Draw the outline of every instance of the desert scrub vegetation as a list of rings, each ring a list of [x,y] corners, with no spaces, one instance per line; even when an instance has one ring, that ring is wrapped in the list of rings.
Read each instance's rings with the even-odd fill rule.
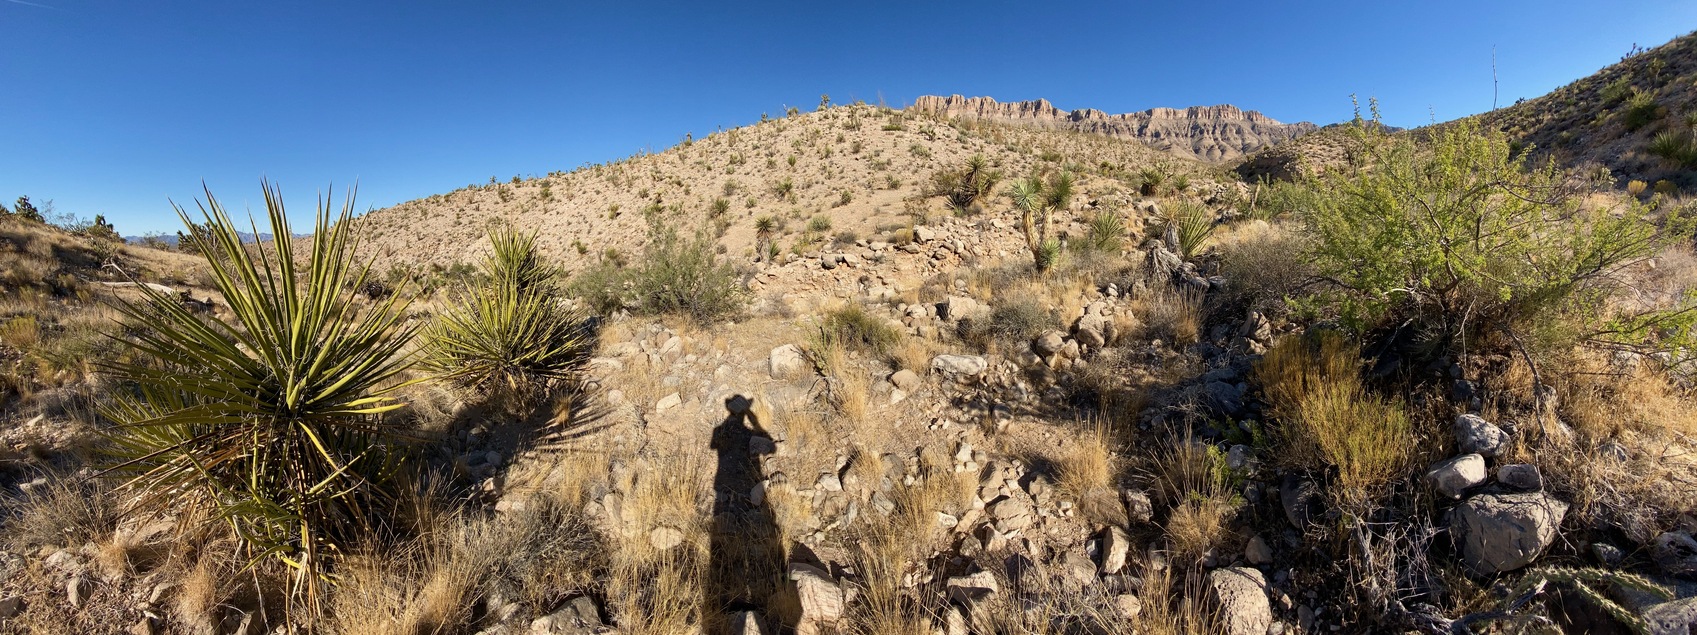
[[[1318,276],[1332,283],[1313,298],[1357,332],[1391,324],[1403,332],[1420,333],[1433,351],[1461,348],[1486,336],[1537,331],[1541,339],[1606,342],[1616,346],[1678,346],[1691,337],[1689,306],[1620,316],[1605,310],[1608,298],[1626,287],[1622,274],[1670,245],[1690,237],[1691,223],[1675,210],[1655,220],[1634,203],[1619,211],[1588,204],[1566,183],[1564,174],[1552,163],[1531,167],[1524,156],[1513,156],[1507,138],[1468,121],[1434,132],[1428,148],[1365,123],[1350,128],[1364,149],[1364,161],[1323,177],[1305,217],[1312,239],[1310,254]]]
[[[932,178],[931,193],[943,196],[950,206],[958,212],[964,213],[969,207],[992,192],[1003,177],[999,171],[992,169],[984,155],[975,153],[969,158],[964,166],[958,169],[944,170],[935,173]]]
[[[746,291],[734,266],[718,258],[715,239],[701,231],[687,237],[679,234],[676,228],[655,225],[650,227],[649,240],[639,261],[629,266],[605,259],[577,276],[567,289],[606,316],[622,310],[648,315],[671,314],[684,315],[700,323],[712,323],[734,317],[745,308]]]
[[[425,366],[447,381],[474,392],[521,397],[570,377],[588,356],[590,340],[580,313],[561,304],[556,288],[557,270],[538,253],[534,234],[521,234],[507,228],[490,233],[491,253],[485,258],[477,281],[461,291],[460,302],[438,315],[424,332]]]
[[[409,362],[402,352],[416,327],[401,322],[405,305],[400,294],[368,307],[347,297],[371,271],[355,261],[351,193],[337,214],[320,202],[308,260],[299,263],[292,249],[243,244],[230,217],[208,190],[202,209],[209,235],[193,237],[229,307],[230,321],[202,318],[162,292],[143,286],[145,299],[119,303],[133,336],[121,341],[139,354],[139,361],[114,364],[112,371],[133,389],[113,404],[108,415],[117,425],[110,435],[111,472],[122,477],[119,487],[140,514],[209,510],[207,517],[227,523],[252,561],[274,557],[299,572],[293,578],[295,593],[316,605],[329,560],[382,531],[381,511],[394,494],[390,485],[400,456],[392,451],[407,432],[382,413],[401,407],[392,394]],[[264,197],[273,235],[292,236],[279,190],[266,183]],[[189,224],[189,214],[179,206],[177,215]]]
[[[1317,473],[1335,469],[1336,485],[1332,490],[1340,508],[1360,515],[1368,501],[1380,496],[1387,485],[1406,471],[1415,439],[1409,414],[1396,402],[1372,393],[1362,382],[1360,351],[1337,332],[1321,332],[1312,337],[1288,337],[1275,344],[1255,366],[1255,376],[1270,407],[1269,415],[1279,423],[1278,456],[1292,467]]]
[[[1164,210],[1162,235],[1169,244],[1177,245],[1181,254],[1188,259],[1196,257],[1215,230],[1216,226],[1216,214],[1200,203],[1186,199],[1175,201]]]
[[[1056,264],[1061,254],[1061,245],[1058,237],[1051,236],[1055,213],[1069,208],[1076,189],[1076,177],[1069,172],[1059,172],[1046,180],[1036,175],[1017,181],[1013,184],[1008,194],[1020,216],[1021,227],[1027,248],[1031,254],[1037,271],[1047,271]]]

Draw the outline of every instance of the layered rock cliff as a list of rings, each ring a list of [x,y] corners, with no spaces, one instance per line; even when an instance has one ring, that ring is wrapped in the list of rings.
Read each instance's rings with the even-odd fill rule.
[[[1228,161],[1263,148],[1298,137],[1318,128],[1312,122],[1282,123],[1254,111],[1245,111],[1230,105],[1192,107],[1184,109],[1156,108],[1134,113],[1110,114],[1092,109],[1064,111],[1043,100],[1000,103],[989,97],[952,96],[920,96],[909,109],[950,117],[965,117],[1069,130],[1143,141],[1157,147],[1212,162]]]

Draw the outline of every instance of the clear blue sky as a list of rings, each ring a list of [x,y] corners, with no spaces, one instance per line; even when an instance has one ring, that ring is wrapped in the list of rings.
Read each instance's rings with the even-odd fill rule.
[[[820,95],[901,105],[924,93],[986,95],[1002,100],[1047,98],[1060,107],[1122,111],[1230,103],[1286,121],[1334,122],[1350,117],[1350,93],[1380,98],[1388,123],[1411,127],[1491,108],[1491,53],[1495,45],[1502,103],[1541,94],[1616,61],[1635,43],[1650,47],[1697,28],[1697,3],[1689,0],[1394,2],[856,2],[595,3],[581,2],[183,2],[60,0],[0,0],[0,199],[8,204],[22,193],[83,217],[104,213],[125,235],[177,229],[166,199],[190,203],[204,180],[230,207],[257,206],[262,175],[281,183],[298,219],[306,219],[315,193],[359,182],[361,208],[380,207],[489,179],[565,170],[758,120],[760,113],[816,105]]]

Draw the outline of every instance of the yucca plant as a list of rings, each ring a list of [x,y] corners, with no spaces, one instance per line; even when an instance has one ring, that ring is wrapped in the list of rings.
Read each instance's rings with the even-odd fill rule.
[[[1204,206],[1187,200],[1177,202],[1169,208],[1163,235],[1174,237],[1184,257],[1188,259],[1194,257],[1215,230],[1214,214]]]
[[[507,229],[497,229],[490,234],[492,249],[483,264],[483,279],[465,291],[462,302],[439,315],[426,331],[425,365],[443,378],[468,390],[493,396],[520,396],[570,377],[587,357],[590,343],[580,312],[560,304],[555,283],[556,271],[536,249],[534,234],[523,234]]]
[[[355,263],[356,238],[352,235],[352,192],[333,216],[329,199],[320,199],[308,262],[297,262],[280,191],[266,182],[263,193],[275,245],[244,244],[235,224],[209,190],[200,208],[204,231],[186,234],[207,261],[213,282],[228,307],[228,319],[212,319],[191,313],[174,297],[140,284],[143,300],[118,302],[129,335],[116,338],[140,361],[112,363],[110,369],[130,389],[106,414],[118,424],[109,435],[113,463],[106,473],[124,478],[119,490],[133,493],[134,513],[180,513],[195,506],[228,523],[256,561],[273,555],[297,570],[296,587],[314,602],[328,561],[383,524],[379,516],[399,454],[390,451],[405,432],[381,414],[402,405],[391,396],[410,360],[400,352],[414,333],[402,320],[406,295],[395,293],[379,304],[356,302],[352,296],[370,274],[369,263]],[[197,227],[183,207],[174,206],[185,226]]]
[[[1084,246],[1089,250],[1104,253],[1117,252],[1121,249],[1126,229],[1124,221],[1120,214],[1113,210],[1106,209],[1098,212],[1091,217],[1088,224],[1088,232],[1085,238]]]
[[[1055,264],[1060,253],[1060,242],[1050,235],[1054,212],[1070,207],[1075,188],[1075,178],[1070,172],[1063,172],[1053,176],[1046,181],[1035,175],[1015,182],[1009,194],[1016,208],[1021,214],[1021,221],[1026,244],[1034,259],[1034,264],[1039,271],[1046,271]]]

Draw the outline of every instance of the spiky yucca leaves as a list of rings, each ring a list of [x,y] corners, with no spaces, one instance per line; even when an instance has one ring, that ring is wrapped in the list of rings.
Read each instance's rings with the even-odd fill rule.
[[[426,366],[462,388],[493,395],[520,396],[569,377],[587,357],[591,340],[583,329],[583,315],[559,303],[555,285],[556,271],[535,248],[535,236],[502,229],[491,232],[492,251],[482,265],[485,281],[466,290],[462,303],[439,315],[426,332]]]
[[[1060,253],[1060,242],[1050,235],[1054,213],[1070,206],[1075,189],[1076,178],[1069,172],[1061,172],[1046,181],[1035,175],[1015,182],[1008,194],[1021,214],[1021,222],[1027,246],[1033,257],[1036,268],[1040,271],[1047,271],[1055,264]]]
[[[400,293],[375,306],[353,301],[352,292],[366,280],[370,264],[356,266],[351,228],[352,194],[334,216],[328,199],[320,199],[309,262],[298,263],[287,242],[291,232],[278,188],[264,184],[271,233],[285,242],[275,245],[243,244],[235,224],[210,192],[200,207],[206,231],[187,234],[196,251],[205,256],[216,287],[228,305],[229,321],[196,316],[167,294],[141,284],[144,301],[120,301],[118,308],[129,320],[129,336],[120,338],[143,361],[112,364],[113,372],[135,390],[107,413],[118,424],[110,436],[115,461],[109,472],[126,477],[120,487],[134,493],[138,512],[175,512],[202,505],[231,525],[256,560],[273,554],[298,570],[303,591],[313,600],[327,559],[380,524],[375,514],[388,493],[383,484],[397,464],[387,447],[403,432],[379,415],[401,406],[390,394],[409,360],[400,353],[414,330],[400,323],[404,308]],[[185,225],[195,227],[186,211],[175,208]]]
[[[1172,235],[1184,257],[1188,259],[1195,256],[1215,230],[1214,214],[1203,205],[1190,201],[1179,201],[1170,207],[1166,220],[1166,227],[1163,231],[1163,236]]]

